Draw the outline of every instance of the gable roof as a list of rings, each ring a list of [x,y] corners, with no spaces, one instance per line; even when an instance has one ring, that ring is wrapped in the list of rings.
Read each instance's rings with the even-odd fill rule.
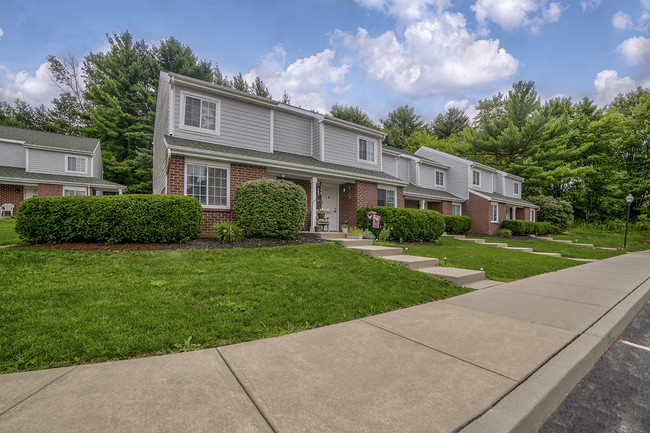
[[[271,153],[236,147],[228,146],[165,135],[165,140],[172,150],[181,150],[181,148],[194,149],[227,159],[233,159],[260,165],[276,164],[283,167],[296,169],[325,171],[335,175],[341,175],[353,178],[371,179],[375,181],[406,186],[407,182],[381,172],[321,161],[310,156],[278,151]]]
[[[403,192],[405,197],[414,197],[427,200],[436,200],[456,202],[464,202],[465,200],[452,194],[445,191],[441,190],[419,187],[413,184],[410,184],[406,187],[405,187]]]
[[[478,191],[470,189],[470,192],[481,197],[491,201],[503,203],[515,206],[528,207],[536,209],[539,209],[539,206],[525,200],[519,198],[509,197],[496,193],[489,193],[482,191]]]
[[[26,146],[32,145],[71,151],[90,152],[92,154],[100,140],[93,138],[81,137],[41,131],[0,125],[0,141],[2,138],[23,142]]]
[[[98,188],[122,189],[126,189],[125,186],[98,178],[93,177],[50,174],[27,172],[25,168],[15,167],[0,166],[0,180],[6,182],[19,182],[42,183],[52,183],[64,185],[87,185]]]

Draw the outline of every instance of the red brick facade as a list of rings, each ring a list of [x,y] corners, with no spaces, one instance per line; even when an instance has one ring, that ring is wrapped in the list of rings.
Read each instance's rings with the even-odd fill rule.
[[[418,209],[420,204],[418,200],[412,200],[406,199],[404,204],[404,208],[413,209]]]
[[[442,201],[440,202],[429,202],[428,205],[428,209],[430,210],[434,210],[442,214],[443,215],[452,215],[452,203],[448,201]]]
[[[376,206],[378,197],[377,184],[359,181],[355,183],[350,183],[339,185],[339,200],[340,218],[339,223],[348,225],[354,227],[358,225],[356,218],[356,213],[359,208],[369,206]],[[403,202],[403,195],[400,188],[398,191],[398,204],[401,196]]]
[[[24,194],[22,186],[0,184],[0,205],[7,203],[14,204],[14,215],[17,210],[18,205],[23,199]]]
[[[516,213],[516,219],[519,220],[523,220],[530,221],[530,208],[517,208]]]
[[[482,198],[474,194],[470,193],[469,200],[464,203],[463,208],[463,215],[470,216],[473,220],[473,225],[470,231],[473,234],[496,235],[506,217],[508,207],[512,207],[502,203],[498,203],[498,222],[491,222],[490,201]],[[519,220],[530,220],[530,208],[517,208],[515,218]]]
[[[38,196],[63,196],[63,188],[61,185],[39,184],[38,187]]]

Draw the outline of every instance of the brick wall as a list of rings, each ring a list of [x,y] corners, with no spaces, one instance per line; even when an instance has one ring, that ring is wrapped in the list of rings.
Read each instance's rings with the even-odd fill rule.
[[[403,193],[403,187],[398,187],[397,190],[397,207],[400,208],[405,208],[405,201]]]
[[[522,220],[529,221],[530,219],[530,208],[517,208],[516,213],[516,219],[518,220]]]
[[[38,184],[38,196],[62,196],[63,192],[63,187],[60,185]]]
[[[377,184],[359,181],[355,183],[350,183],[339,185],[339,194],[340,224],[347,224],[351,226],[357,226],[356,212],[359,208],[369,206],[377,206]],[[399,190],[398,192],[398,201],[399,199]]]
[[[490,201],[482,198],[474,194],[470,193],[469,198],[463,205],[463,215],[470,216],[473,220],[473,225],[469,232],[473,234],[495,235],[501,227],[501,223],[505,218],[506,205],[501,203],[498,204],[499,208],[498,222],[494,223],[490,222]]]
[[[180,195],[184,195],[184,184],[185,162],[184,156],[172,155],[170,159],[169,167],[169,171],[167,179],[167,193],[170,194]]]
[[[428,205],[428,209],[430,210],[434,210],[442,214],[443,215],[452,215],[452,203],[448,201],[442,201],[440,202],[429,202]]]
[[[417,200],[408,200],[408,199],[404,201],[404,206],[397,206],[400,207],[411,209],[418,209],[419,207],[419,201]]]
[[[0,205],[7,203],[14,204],[14,216],[16,212],[18,205],[23,199],[24,195],[22,186],[12,185],[0,184]]]

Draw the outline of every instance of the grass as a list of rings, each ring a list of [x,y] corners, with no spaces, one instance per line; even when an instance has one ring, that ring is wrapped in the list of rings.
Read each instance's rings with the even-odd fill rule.
[[[466,241],[462,241],[449,237],[439,239],[441,245],[419,244],[383,244],[393,246],[408,247],[408,254],[410,255],[439,258],[440,265],[444,265],[444,257],[448,258],[446,266],[477,270],[484,269],[487,279],[508,282],[536,275],[566,268],[580,264],[579,262],[563,258],[538,255],[482,245]]]
[[[0,249],[0,318],[0,372],[29,370],[217,346],[275,336],[371,315],[464,293],[469,290],[383,260],[366,256],[330,243],[286,247],[254,249],[156,251],[119,253],[70,251],[24,248]]]
[[[511,240],[499,238],[470,236],[472,238],[478,238],[485,239],[487,243],[506,243],[511,247],[520,247],[533,248],[534,251],[541,252],[548,252],[561,253],[563,257],[567,257],[591,259],[603,259],[623,254],[623,251],[610,251],[589,247],[567,244],[540,239],[515,240]]]
[[[14,229],[15,225],[15,219],[11,218],[0,219],[0,245],[4,245],[15,244],[20,242],[20,240]]]
[[[580,227],[569,228],[567,235],[554,235],[553,238],[558,239],[570,240],[575,242],[576,240],[580,243],[589,243],[596,246],[618,248],[622,248],[624,243],[624,233],[619,233]],[[650,244],[643,243],[640,241],[650,239],[650,233],[646,232],[630,231],[628,233],[626,251],[630,252],[639,251],[650,249]]]

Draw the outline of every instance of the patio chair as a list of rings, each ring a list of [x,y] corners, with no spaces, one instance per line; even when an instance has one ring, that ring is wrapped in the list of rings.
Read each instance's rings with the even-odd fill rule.
[[[11,217],[13,217],[14,208],[14,204],[8,203],[6,203],[1,206],[0,207],[0,217],[5,215],[8,212]]]

